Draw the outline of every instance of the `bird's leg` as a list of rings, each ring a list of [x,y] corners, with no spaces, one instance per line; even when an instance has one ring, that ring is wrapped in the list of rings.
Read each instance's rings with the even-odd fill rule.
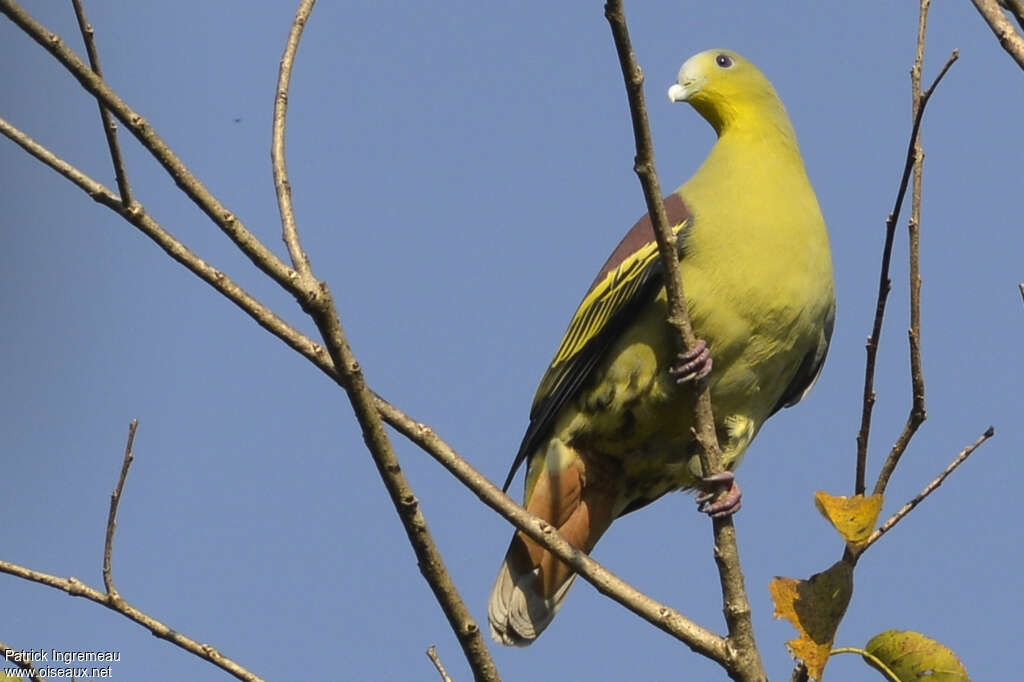
[[[707,376],[712,369],[713,363],[710,350],[706,342],[702,339],[697,339],[693,347],[686,352],[678,355],[675,363],[669,367],[669,372],[677,384],[697,381]]]
[[[698,510],[709,515],[714,518],[721,518],[733,515],[740,509],[742,493],[735,480],[734,474],[728,470],[720,473],[701,478],[698,486],[701,491],[696,498]]]

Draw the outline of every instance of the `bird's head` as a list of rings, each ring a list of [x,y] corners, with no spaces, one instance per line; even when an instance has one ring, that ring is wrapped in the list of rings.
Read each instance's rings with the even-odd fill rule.
[[[783,106],[770,82],[751,62],[733,51],[722,49],[715,49],[698,53],[687,60],[680,69],[677,80],[668,90],[669,99],[674,102],[687,101],[711,124],[720,135],[734,123],[741,123],[745,120],[761,118],[779,112],[786,118]]]

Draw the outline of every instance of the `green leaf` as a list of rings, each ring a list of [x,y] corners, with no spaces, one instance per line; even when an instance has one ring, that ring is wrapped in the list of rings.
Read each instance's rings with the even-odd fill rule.
[[[949,648],[922,634],[911,631],[887,630],[873,637],[865,646],[866,651],[881,662],[902,682],[971,682],[967,672],[959,659]],[[878,664],[870,658],[864,657],[865,662],[879,670]]]

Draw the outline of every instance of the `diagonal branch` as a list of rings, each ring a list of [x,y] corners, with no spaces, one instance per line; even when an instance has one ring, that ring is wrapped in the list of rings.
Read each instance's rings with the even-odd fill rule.
[[[0,132],[20,146],[27,152],[80,188],[95,201],[109,208],[148,237],[171,257],[232,302],[261,326],[308,359],[330,376],[334,377],[334,367],[324,348],[304,335],[243,289],[228,276],[202,259],[147,214],[143,205],[136,201],[128,209],[122,206],[119,199],[111,190],[54,154],[4,119],[0,117]]]
[[[383,419],[441,464],[488,506],[565,562],[600,591],[662,630],[680,640],[696,652],[718,661],[728,656],[724,639],[692,622],[675,610],[648,597],[577,550],[540,519],[527,512],[493,485],[428,427],[414,420],[379,396],[373,395],[374,406]],[[0,131],[18,144],[30,154],[66,178],[95,200],[114,211],[152,240],[170,256],[230,301],[265,329],[309,361],[333,381],[341,383],[334,364],[324,347],[301,333],[240,287],[227,276],[204,261],[151,218],[137,201],[129,212],[122,210],[118,198],[108,189],[58,157],[0,117]]]
[[[431,431],[379,397],[373,396],[374,407],[387,422],[411,439],[455,475],[487,504],[542,545],[570,564],[580,575],[606,594],[658,627],[679,639],[695,651],[715,660],[723,660],[727,655],[725,640],[693,623],[676,611],[644,595],[574,548],[540,519],[529,514],[489,482]],[[207,263],[152,219],[138,201],[125,210],[114,193],[60,158],[1,118],[0,131],[32,155],[80,188],[93,199],[114,211],[156,243],[159,247],[233,303],[258,323],[308,360],[336,382],[340,381],[334,362],[323,346],[305,336],[240,287],[222,272]],[[63,583],[56,583],[57,588],[64,589]]]
[[[696,338],[689,320],[673,232],[668,224],[654,162],[653,144],[648,123],[643,93],[643,73],[637,62],[632,48],[621,0],[607,0],[605,7],[605,15],[610,24],[627,91],[637,151],[634,167],[642,185],[664,268],[669,311],[667,320],[673,331],[680,353],[695,346]],[[715,542],[714,556],[718,567],[732,655],[721,662],[735,680],[762,680],[766,678],[754,638],[749,601],[746,595],[733,522],[730,517],[718,518],[712,517]],[[716,434],[709,390],[704,379],[696,383],[697,398],[695,407],[696,437],[701,446],[700,458],[704,477],[722,471],[721,454]]]
[[[691,621],[677,611],[649,597],[602,566],[570,543],[549,523],[523,509],[459,455],[428,426],[412,419],[380,397],[375,397],[375,405],[387,422],[410,440],[419,446],[449,471],[484,503],[564,562],[600,592],[616,601],[642,618],[685,644],[697,653],[719,662],[729,660],[729,646],[725,639]]]
[[[338,374],[337,381],[346,392],[362,431],[363,438],[394,505],[418,560],[420,570],[437,599],[460,643],[477,680],[496,680],[500,678],[477,626],[450,577],[441,554],[432,538],[416,497],[403,473],[385,430],[372,393],[367,386],[361,369],[348,343],[328,286],[320,281],[318,296],[301,301],[313,318],[324,340]]]
[[[48,30],[33,18],[13,0],[0,0],[0,11],[58,60],[83,87],[100,101],[102,105],[121,121],[165,169],[179,187],[236,245],[256,266],[286,290],[297,296],[301,293],[293,271],[249,231],[240,220],[214,197],[156,132],[147,120],[125,103],[89,66],[82,62],[57,34]]]
[[[117,137],[117,124],[99,99],[98,105],[104,132],[110,153],[121,200],[122,205],[126,207],[132,203],[132,197]],[[72,0],[73,6],[86,49],[91,68],[98,78],[102,78],[102,73],[92,25],[87,20],[81,0]]]
[[[894,206],[886,221],[886,232],[879,281],[875,315],[871,334],[866,344],[867,358],[866,364],[861,426],[857,436],[857,463],[855,487],[855,494],[863,494],[865,490],[865,476],[868,440],[873,406],[875,401],[874,384],[875,365],[887,299],[891,286],[889,271],[896,226],[908,186],[916,157],[915,148],[923,115],[927,104],[935,89],[959,55],[958,49],[954,51],[927,90],[923,93],[913,121],[904,168]]]
[[[165,640],[217,666],[243,682],[264,682],[264,680],[233,660],[225,656],[212,646],[196,641],[132,606],[122,599],[115,601],[111,600],[106,593],[86,585],[74,577],[65,578],[32,570],[0,559],[0,572],[67,592],[71,596],[81,597],[110,609],[143,626],[155,636]]]
[[[976,8],[988,25],[1006,52],[1024,69],[1024,39],[1006,17],[996,0],[971,0]],[[1024,28],[1024,3],[1015,0],[1006,3],[1014,13],[1018,20]]]
[[[869,547],[893,527],[913,509],[942,484],[947,477],[958,467],[982,444],[994,435],[994,427],[989,427],[979,438],[970,445],[962,450],[958,455],[944,470],[938,477],[931,482],[919,493],[902,507],[870,535],[863,546],[857,548],[857,556],[861,555]]]

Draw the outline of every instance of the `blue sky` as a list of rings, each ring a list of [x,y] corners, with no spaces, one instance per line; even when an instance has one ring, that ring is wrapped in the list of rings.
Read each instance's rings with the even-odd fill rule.
[[[344,395],[324,377],[111,213],[5,141],[0,145],[3,227],[0,343],[4,356],[0,405],[4,559],[100,586],[103,526],[130,419],[141,420],[115,546],[115,580],[125,598],[178,630],[216,647],[267,679],[436,680],[423,650],[434,643],[455,680],[471,679],[456,642],[427,588],[362,441]],[[354,349],[374,389],[437,431],[492,480],[502,480],[522,436],[533,391],[581,294],[622,233],[646,209],[632,169],[633,138],[616,58],[600,2],[420,4],[382,1],[319,4],[301,46],[292,91],[288,148],[298,223],[318,274],[331,285]],[[922,132],[927,156],[922,223],[923,336],[929,417],[890,484],[887,517],[991,424],[997,436],[863,559],[837,645],[860,645],[887,628],[917,629],[955,648],[977,681],[1004,676],[1006,654],[1018,647],[1021,540],[1018,482],[1024,474],[1020,350],[1024,332],[1020,159],[1024,144],[1013,121],[1024,108],[1024,79],[968,2],[938,4],[932,10],[925,73],[929,80],[955,46],[962,56],[931,102]],[[762,67],[788,106],[831,233],[839,312],[826,370],[808,400],[768,422],[738,472],[745,496],[737,528],[763,658],[772,679],[788,679],[790,624],[774,620],[766,586],[773,575],[808,576],[837,559],[841,543],[813,508],[814,490],[851,493],[866,339],[873,311],[884,220],[894,199],[909,129],[909,73],[916,29],[916,3],[707,3],[627,2],[634,45],[643,66],[661,183],[667,192],[688,178],[712,145],[714,132],[690,107],[669,104],[664,92],[687,56],[710,47],[734,48]],[[270,120],[277,66],[294,6],[227,2],[89,3],[108,81],[144,115],[215,194],[282,255],[269,161]],[[529,650],[491,649],[505,679],[723,679],[718,669],[579,582],[548,632]],[[118,649],[115,679],[226,680],[226,675],[104,609],[46,588],[0,575],[0,640],[21,648]],[[607,567],[706,626],[723,629],[709,525],[685,495],[673,495],[617,523],[594,552]],[[113,181],[94,103],[42,49],[0,20],[1,56],[0,114],[111,187]],[[478,621],[512,529],[427,456],[396,437],[398,453],[456,582]],[[122,137],[135,194],[165,227],[303,329],[312,329],[293,302],[256,273],[132,139]],[[894,286],[880,355],[869,471],[876,472],[909,409],[905,230],[900,227],[892,271]],[[38,18],[78,46],[73,14],[63,3],[31,3]],[[833,661],[831,679],[868,679],[862,663],[850,655]]]

